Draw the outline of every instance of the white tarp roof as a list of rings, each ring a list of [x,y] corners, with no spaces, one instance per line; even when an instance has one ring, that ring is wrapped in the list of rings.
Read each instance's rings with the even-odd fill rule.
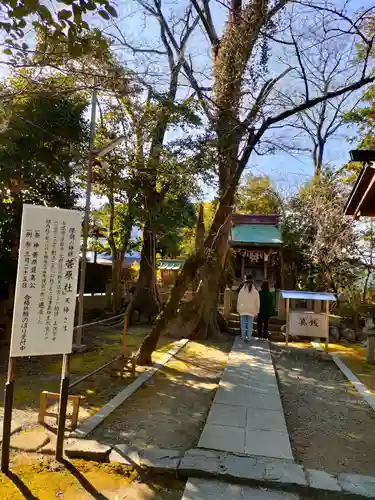
[[[287,290],[283,290],[279,292],[283,299],[294,299],[319,301],[336,301],[337,299],[336,295],[330,292],[313,292],[307,291]]]

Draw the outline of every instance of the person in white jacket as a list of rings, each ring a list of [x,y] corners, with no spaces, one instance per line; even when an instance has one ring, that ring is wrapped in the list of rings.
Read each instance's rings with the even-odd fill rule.
[[[248,275],[245,282],[240,286],[238,295],[237,306],[237,311],[240,316],[241,336],[244,341],[248,341],[252,336],[254,318],[258,315],[260,307],[260,299],[259,294],[253,283],[252,276]]]

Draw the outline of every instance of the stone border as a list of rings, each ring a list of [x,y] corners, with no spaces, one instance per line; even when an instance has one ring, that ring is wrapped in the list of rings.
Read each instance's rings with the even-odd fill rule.
[[[254,456],[246,456],[210,450],[192,449],[186,452],[180,462],[177,472],[180,477],[200,477],[213,478],[230,482],[274,489],[290,492],[306,493],[320,500],[325,499],[340,500],[344,498],[357,499],[375,497],[375,477],[346,474],[333,475],[323,471],[308,469],[286,460]]]
[[[120,444],[113,447],[90,440],[68,440],[65,445],[65,453],[68,458],[83,458],[89,460],[118,463],[145,472],[160,474],[171,474],[182,479],[193,477],[212,478],[233,483],[304,494],[318,500],[331,500],[375,498],[375,477],[344,473],[336,474],[331,474],[324,471],[309,469],[287,460],[237,454],[212,450],[196,448],[185,451],[154,448],[144,449],[137,449],[124,444]],[[40,451],[45,453],[46,449]]]
[[[375,411],[375,396],[371,392],[356,376],[347,366],[336,351],[329,354],[336,365],[349,381],[350,381],[357,391],[373,410]],[[311,342],[314,348],[319,351],[323,351],[321,345],[317,342]]]
[[[173,347],[166,353],[161,358],[158,362],[154,364],[143,373],[138,376],[135,380],[121,391],[112,399],[106,404],[96,413],[87,419],[74,430],[69,436],[73,438],[85,438],[97,427],[115,410],[123,403],[138,389],[143,385],[160,369],[183,347],[188,343],[189,339],[182,339],[173,343]]]

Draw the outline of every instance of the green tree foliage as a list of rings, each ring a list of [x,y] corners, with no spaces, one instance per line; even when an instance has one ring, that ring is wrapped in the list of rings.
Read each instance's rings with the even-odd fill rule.
[[[356,224],[356,252],[355,254],[361,264],[361,272],[359,276],[358,288],[360,292],[361,300],[365,303],[369,301],[370,296],[370,292],[374,289],[373,284],[375,257],[375,230],[373,218],[361,218],[360,222]]]
[[[249,173],[244,179],[244,182],[239,186],[235,207],[237,212],[245,214],[275,214],[279,212],[280,208],[279,196],[274,189],[269,176],[257,176]]]
[[[84,114],[87,103],[84,95],[56,92],[56,85],[61,89],[63,81],[50,78],[39,81],[35,79],[34,83],[27,94],[16,92],[23,84],[23,77],[9,79],[5,84],[11,89],[16,91],[8,102],[1,105],[0,109],[7,121],[0,132],[0,194],[1,198],[0,211],[0,268],[8,275],[7,282],[13,282],[15,275],[20,221],[23,203],[42,204],[67,208],[73,207],[79,194],[77,181],[79,172],[78,164],[85,147],[87,132],[87,126]],[[6,264],[12,262],[11,266]]]
[[[182,193],[178,196],[172,197],[167,196],[158,220],[158,224],[160,229],[157,233],[156,245],[157,251],[163,257],[169,257],[173,258],[181,255],[184,243],[185,230],[190,230],[195,227],[196,219],[196,210],[194,204],[190,201],[189,197]]]
[[[0,135],[0,190],[11,190],[14,185],[19,186],[22,198],[28,202],[69,207],[73,206],[77,195],[74,177],[76,170],[75,163],[80,160],[87,135],[87,125],[84,115],[87,104],[85,94],[66,94],[59,92],[66,85],[70,86],[70,79],[65,80],[48,78],[40,81],[35,81],[26,94],[22,93],[15,93],[11,100],[1,106],[8,117]],[[10,87],[15,90],[23,86],[24,76],[10,80]]]
[[[183,238],[181,246],[181,251],[182,255],[187,256],[193,255],[196,250],[196,227],[188,227],[186,225],[183,229]],[[203,207],[203,219],[205,231],[205,237],[214,217],[215,212],[217,205],[217,199],[206,202],[200,202],[196,204],[195,208],[195,212],[198,213],[199,207],[201,204]]]
[[[96,139],[96,145],[100,147],[113,138],[121,136],[125,139],[114,151],[107,155],[94,168],[94,188],[97,195],[106,197],[108,217],[106,224],[108,241],[112,255],[112,282],[114,290],[118,288],[119,282],[120,267],[130,236],[131,228],[135,225],[145,229],[143,233],[149,235],[151,226],[154,241],[151,246],[149,255],[144,255],[143,259],[147,264],[148,279],[156,281],[155,262],[156,253],[166,256],[176,256],[180,251],[184,227],[192,227],[195,223],[195,211],[190,197],[199,194],[198,177],[201,171],[208,177],[206,162],[201,159],[204,151],[204,142],[199,137],[166,141],[156,152],[156,146],[150,148],[158,125],[157,116],[161,108],[158,99],[150,94],[144,103],[137,92],[118,99],[115,104],[110,100],[103,99],[101,103],[101,122]],[[187,124],[198,123],[197,118],[187,105],[178,106],[172,105],[170,119],[172,127],[183,127]],[[128,237],[123,239],[120,246],[113,233],[119,234],[118,225],[126,225]],[[152,210],[149,203],[154,196]],[[150,289],[150,285],[144,284],[144,288]],[[120,305],[117,299],[116,308]]]
[[[375,86],[373,86],[365,92],[358,107],[345,115],[346,122],[351,125],[357,127],[357,133],[351,142],[356,143],[355,149],[375,149]],[[347,183],[351,184],[355,182],[363,165],[357,162],[347,164],[341,169],[340,173],[343,174],[343,180]]]
[[[348,125],[356,127],[357,131],[355,135],[349,140],[353,145],[353,149],[364,149],[375,150],[375,85],[372,85],[364,91],[361,99],[356,107],[343,115],[343,119]],[[360,43],[357,44],[357,64],[363,63],[367,60],[373,62],[375,54],[375,46],[369,47],[365,40],[374,40],[375,20],[375,16],[369,13],[363,19],[361,23],[361,29],[365,36],[361,37]],[[344,183],[353,184],[357,178],[362,168],[362,163],[355,162],[351,162],[344,165],[340,171]]]
[[[343,215],[343,206],[345,199],[341,183],[331,171],[323,170],[321,176],[307,183],[294,198],[289,201],[285,211],[283,223],[284,260],[289,269],[286,274],[293,278],[293,282],[287,285],[292,288],[297,287],[310,290],[330,291],[339,292],[351,283],[357,275],[358,261],[354,258],[355,252],[355,239],[352,222]]]
[[[80,54],[90,49],[86,33],[90,28],[84,16],[96,14],[105,20],[109,20],[113,17],[117,17],[116,11],[109,0],[61,0],[55,4],[41,0],[2,0],[0,7],[0,28],[6,35],[4,53],[15,57],[24,57],[29,49],[28,44],[23,40],[26,32],[33,29],[48,36],[50,41],[65,43],[67,51],[73,55]]]

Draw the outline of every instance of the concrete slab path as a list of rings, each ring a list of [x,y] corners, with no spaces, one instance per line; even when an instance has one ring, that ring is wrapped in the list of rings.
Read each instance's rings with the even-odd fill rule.
[[[252,455],[286,459],[293,461],[293,457],[281,402],[279,391],[268,342],[264,342],[254,339],[249,343],[244,343],[240,338],[236,338],[230,354],[212,406],[198,445],[199,447]]]

